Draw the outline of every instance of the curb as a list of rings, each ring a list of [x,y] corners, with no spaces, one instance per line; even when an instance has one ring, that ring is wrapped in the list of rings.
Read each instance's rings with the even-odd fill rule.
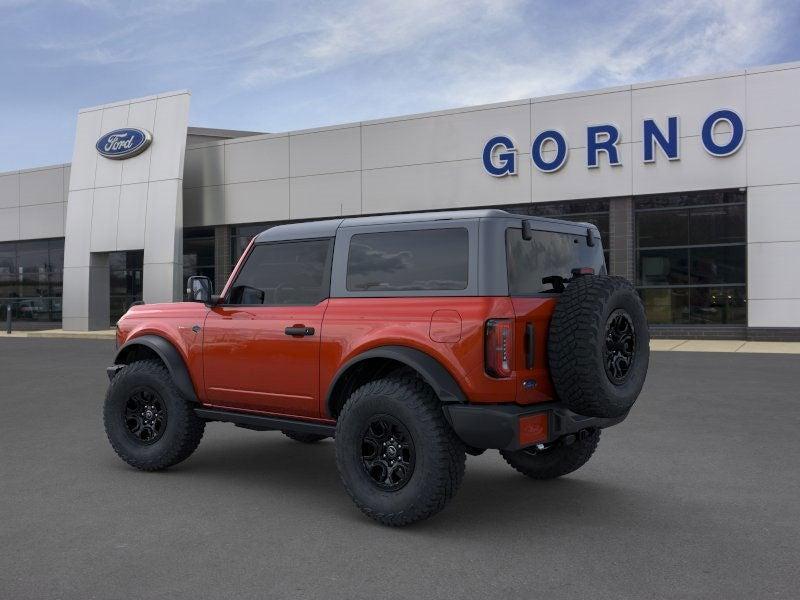
[[[100,340],[110,340],[112,341],[116,339],[116,332],[114,329],[95,331],[66,331],[58,329],[52,330],[26,331],[18,331],[8,334],[4,332],[0,332],[0,339],[13,338],[36,338],[59,339],[77,339]]]
[[[702,340],[656,339],[650,341],[650,349],[654,352],[705,352],[728,353],[759,353],[782,354],[800,354],[800,342],[775,342],[732,340]]]

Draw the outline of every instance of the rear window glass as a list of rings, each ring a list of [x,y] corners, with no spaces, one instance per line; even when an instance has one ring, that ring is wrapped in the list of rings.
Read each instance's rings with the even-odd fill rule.
[[[572,268],[591,267],[597,275],[605,273],[605,264],[601,246],[598,241],[593,247],[587,246],[586,236],[533,230],[533,240],[523,240],[521,229],[506,229],[506,238],[508,281],[510,295],[528,295],[554,292],[553,287],[550,283],[544,284],[541,279],[551,276],[559,276],[565,279],[572,278]]]
[[[384,232],[353,235],[351,239],[348,257],[346,284],[348,291],[413,291],[436,290],[465,290],[468,282],[469,245],[467,229],[462,228],[446,228],[409,231]]]

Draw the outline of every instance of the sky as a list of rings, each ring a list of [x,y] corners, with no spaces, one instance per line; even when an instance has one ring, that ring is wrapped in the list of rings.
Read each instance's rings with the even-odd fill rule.
[[[77,109],[177,89],[191,90],[190,125],[269,132],[291,130],[662,79],[729,71],[746,67],[800,60],[800,2],[796,0],[577,1],[463,0],[325,1],[321,2],[232,0],[64,0],[58,1],[0,0],[0,172],[71,161]]]

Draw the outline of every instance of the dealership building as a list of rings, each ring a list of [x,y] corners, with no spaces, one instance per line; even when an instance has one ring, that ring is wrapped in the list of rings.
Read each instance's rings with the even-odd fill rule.
[[[195,273],[210,276],[219,290],[252,236],[270,226],[297,220],[458,208],[499,207],[517,213],[593,222],[602,233],[608,271],[633,280],[643,299],[654,336],[741,339],[800,339],[800,87],[800,62],[713,75],[632,85],[281,133],[262,133],[189,127],[190,93],[182,91],[111,103],[78,111],[73,162],[0,174],[0,318],[10,307],[16,326],[86,330],[108,328],[133,301],[158,302],[182,299],[185,278]]]

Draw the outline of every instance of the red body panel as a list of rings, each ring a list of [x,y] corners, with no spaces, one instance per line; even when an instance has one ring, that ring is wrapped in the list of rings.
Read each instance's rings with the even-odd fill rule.
[[[330,300],[323,327],[320,367],[320,390],[327,390],[340,366],[364,351],[378,346],[393,345],[408,346],[422,351],[437,359],[453,376],[470,402],[481,403],[519,402],[524,404],[552,400],[552,387],[547,369],[545,351],[547,326],[554,307],[554,300],[537,298],[513,299],[506,297],[452,297],[408,298],[335,298]],[[516,314],[514,372],[508,379],[494,379],[484,372],[484,323],[491,318],[514,318]],[[534,372],[521,372],[524,362],[522,341],[526,321],[533,321],[537,330]],[[537,380],[537,388],[529,391],[521,390],[520,379],[532,377]],[[457,341],[433,341],[455,339],[453,312],[460,315],[460,335]]]
[[[272,307],[252,306],[215,306],[207,315],[204,330],[204,367],[207,402],[216,406],[309,417],[319,417],[319,380],[320,332],[323,327],[323,319],[328,300],[314,306]],[[285,327],[302,326],[315,329],[314,335],[303,337],[286,335]]]
[[[148,333],[166,338],[177,348],[186,363],[198,398],[206,405],[313,419],[326,419],[325,397],[336,375],[346,362],[371,348],[392,345],[413,347],[435,358],[452,375],[471,403],[532,403],[553,400],[553,390],[547,366],[546,347],[548,326],[556,301],[552,298],[468,297],[409,297],[401,298],[333,298],[311,307],[219,306],[212,309],[194,302],[134,306],[119,322],[119,344]],[[491,318],[514,318],[513,374],[509,378],[495,379],[485,373],[484,346],[485,322]],[[532,323],[535,329],[534,368],[525,369],[524,339],[526,323]],[[296,337],[284,334],[286,326],[314,327],[315,335]],[[535,380],[535,387],[523,389],[522,381]],[[196,325],[202,326],[197,334],[191,329]]]
[[[556,298],[515,297],[511,299],[516,317],[515,322],[515,367],[517,375],[520,379],[532,379],[537,383],[534,388],[528,389],[518,386],[517,403],[524,404],[553,400],[555,395],[547,361],[547,337],[549,329],[549,325],[556,303]],[[523,341],[527,322],[534,326],[534,359],[533,370],[525,369],[524,345]]]
[[[205,398],[204,389],[202,339],[202,332],[196,333],[191,329],[194,325],[202,326],[209,309],[202,304],[191,302],[151,304],[133,306],[118,322],[117,342],[119,346],[137,337],[150,334],[159,336],[171,342],[182,356],[187,366],[196,394],[201,400]]]

